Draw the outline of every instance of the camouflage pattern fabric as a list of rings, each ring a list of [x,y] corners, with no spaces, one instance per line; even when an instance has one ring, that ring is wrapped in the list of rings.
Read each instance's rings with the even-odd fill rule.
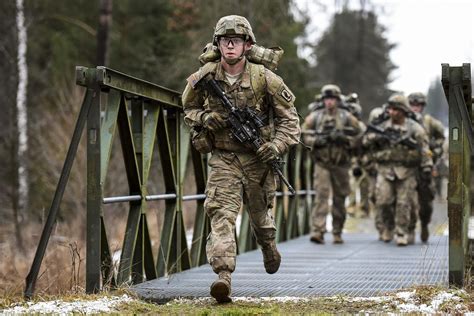
[[[229,116],[218,98],[201,89],[197,84],[202,77],[210,73],[225,92],[230,101],[237,107],[249,107],[268,124],[261,128],[261,135],[267,141],[272,140],[277,146],[280,152],[284,153],[290,145],[298,143],[300,131],[298,115],[294,106],[295,97],[280,77],[264,67],[247,61],[241,77],[231,86],[220,63],[209,62],[197,72],[190,76],[182,97],[186,124],[192,127],[203,125],[202,119],[204,114],[212,112],[218,113],[225,119]],[[235,152],[253,152],[250,146],[245,146],[230,136],[230,132],[227,128],[210,133],[214,143],[214,148],[227,150]],[[274,122],[270,122],[270,115],[274,117]],[[274,123],[274,130],[271,129]]]
[[[421,180],[421,174],[418,175],[418,187],[417,187],[419,199],[419,209],[418,214],[422,225],[427,225],[430,223],[433,211],[433,201],[436,194],[435,182],[433,178],[428,182]],[[445,138],[444,135],[444,126],[440,121],[435,119],[428,114],[424,114],[422,120],[423,126],[427,133],[431,148],[433,152],[433,156],[434,164],[441,156],[443,152],[442,150]],[[420,169],[418,173],[421,173]]]
[[[396,234],[401,235],[406,235],[409,231],[409,227],[412,217],[413,206],[417,198],[416,187],[416,179],[414,174],[408,176],[403,179],[393,179],[387,178],[384,174],[388,172],[390,167],[386,167],[382,165],[380,168],[381,171],[377,177],[376,188],[376,206],[378,214],[385,227],[391,230],[395,229]]]
[[[258,242],[263,248],[275,239],[275,228],[272,215],[273,201],[275,189],[275,179],[272,171],[268,172],[263,188],[259,183],[269,166],[259,161],[251,147],[243,144],[232,138],[228,127],[210,132],[212,141],[212,156],[209,161],[210,171],[206,192],[205,209],[211,221],[211,229],[206,248],[208,260],[215,272],[224,271],[234,271],[236,251],[235,230],[235,221],[244,201],[249,212],[252,228]],[[220,100],[203,89],[198,83],[205,75],[211,74],[225,92],[230,101],[237,107],[250,107],[267,124],[260,129],[262,138],[276,145],[280,153],[285,153],[290,146],[298,143],[300,135],[299,119],[294,105],[295,97],[280,77],[261,65],[254,64],[246,60],[244,71],[235,83],[231,84],[226,77],[221,62],[209,62],[188,78],[186,87],[182,97],[186,125],[193,127],[202,127],[204,114],[215,112],[225,119],[229,117]]]
[[[315,131],[318,135],[305,134],[305,143],[314,148],[313,153],[313,157],[316,162],[327,167],[334,165],[349,167],[351,162],[352,153],[351,148],[352,137],[346,137],[348,141],[342,142],[335,142],[328,140],[328,135],[323,135],[336,131],[343,134],[345,129],[350,129],[352,134],[356,135],[360,134],[362,126],[357,118],[356,118],[349,112],[343,109],[336,109],[332,115],[328,110],[324,108],[323,109],[312,112],[305,118],[304,128],[310,131]]]
[[[206,189],[207,197],[204,206],[207,213],[211,220],[212,230],[208,237],[206,250],[208,260],[215,272],[226,271],[234,272],[235,266],[236,249],[235,232],[235,222],[243,201],[246,206],[254,233],[258,243],[263,247],[270,244],[275,238],[276,230],[272,214],[275,191],[275,179],[273,173],[269,172],[262,188],[259,183],[266,171],[268,166],[260,162],[254,154],[237,153],[221,150],[215,150],[209,162],[211,169]]]
[[[402,137],[408,137],[415,141],[418,146],[418,149],[411,149],[400,144],[394,144],[390,145],[386,143],[381,147],[377,147],[377,139],[371,132],[363,136],[363,145],[374,150],[373,156],[378,166],[378,173],[376,183],[376,226],[379,231],[383,228],[381,224],[391,230],[395,228],[398,235],[407,235],[413,229],[416,222],[416,211],[419,207],[417,201],[418,198],[416,189],[417,185],[416,175],[418,168],[430,168],[433,164],[428,144],[428,138],[426,133],[422,127],[417,122],[407,118],[403,125],[393,124],[392,120],[387,120],[379,125],[385,130],[390,128],[397,129]]]
[[[312,212],[312,233],[322,233],[326,232],[326,218],[329,211],[329,199],[331,192],[333,201],[331,210],[333,221],[333,234],[341,234],[346,218],[345,198],[350,193],[349,178],[349,168],[344,166],[338,166],[326,167],[316,163],[314,170],[314,188],[316,192],[316,195]]]

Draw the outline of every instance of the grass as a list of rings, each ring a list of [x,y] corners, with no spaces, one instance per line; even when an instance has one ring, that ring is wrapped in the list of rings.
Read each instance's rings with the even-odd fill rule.
[[[175,300],[163,305],[157,305],[141,301],[136,301],[122,304],[116,308],[122,313],[189,315],[269,315],[292,314],[316,314],[323,315],[330,314],[381,313],[400,313],[399,305],[407,302],[396,296],[396,292],[380,298],[357,299],[343,296],[313,298],[282,302],[266,300],[242,300],[238,299],[228,304],[218,304],[210,298],[190,300]],[[446,288],[438,287],[422,286],[404,290],[415,292],[411,299],[417,306],[425,303],[428,307],[434,298],[441,293],[446,292]],[[437,309],[444,313],[454,313],[467,312],[470,308],[469,304],[472,300],[472,295],[465,292],[450,290],[458,296],[462,301],[448,300]]]
[[[437,308],[439,313],[466,313],[474,307],[469,305],[472,301],[473,295],[464,291],[452,290],[447,291],[447,288],[432,286],[420,286],[403,290],[407,292],[413,293],[407,301],[395,292],[382,297],[374,298],[355,298],[344,296],[305,298],[281,301],[269,299],[236,298],[233,303],[223,304],[217,304],[212,298],[188,299],[175,300],[162,305],[155,304],[143,301],[137,299],[119,304],[114,307],[116,312],[130,314],[187,315],[270,315],[293,314],[313,314],[324,315],[329,314],[384,313],[401,313],[400,304],[405,303],[411,303],[418,306],[425,304],[429,306],[437,295],[448,292],[456,295],[460,299],[453,299],[446,301]],[[95,295],[75,294],[56,296],[35,296],[34,302],[53,300],[60,300],[68,302],[80,300],[90,301],[109,296],[119,296],[125,294],[134,297],[127,289]],[[18,301],[0,300],[0,309],[9,306],[14,302],[21,305],[26,305],[26,301]],[[413,313],[422,313],[416,311]]]

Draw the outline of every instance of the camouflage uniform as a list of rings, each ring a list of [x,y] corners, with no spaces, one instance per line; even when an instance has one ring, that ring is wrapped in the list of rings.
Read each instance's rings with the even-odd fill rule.
[[[369,198],[375,206],[376,202],[376,190],[377,168],[377,164],[373,156],[373,152],[364,148],[364,152],[363,156],[361,160],[365,170],[367,171],[367,175],[369,186],[368,190]],[[378,125],[385,121],[386,109],[386,103],[382,106],[373,108],[369,115],[368,122],[369,124]],[[375,211],[375,226],[379,234],[379,240],[382,240],[382,234],[385,228],[381,212]]]
[[[341,235],[346,216],[345,199],[350,192],[349,179],[349,170],[351,163],[351,136],[345,136],[344,131],[350,131],[350,135],[354,136],[359,134],[361,130],[360,122],[349,111],[336,107],[332,113],[325,108],[313,112],[308,115],[305,120],[305,142],[309,145],[313,147],[313,158],[315,163],[314,170],[314,188],[316,192],[315,203],[312,212],[312,235],[311,240],[320,243],[324,242],[323,234],[326,232],[326,218],[329,211],[329,206],[328,202],[330,194],[332,191],[333,204],[332,208],[333,226],[333,232],[336,242],[342,242]],[[340,91],[338,87],[333,94],[339,97]],[[325,91],[326,85],[322,90],[323,99],[328,92]]]
[[[361,164],[362,155],[360,139],[358,137],[352,145],[354,149],[354,156],[351,162],[352,170],[350,173],[350,185],[351,191],[348,198],[349,202],[349,208],[347,209],[347,213],[355,215],[358,208],[357,198],[356,198],[358,189],[360,193],[360,209],[362,212],[362,216],[367,216],[369,212],[369,198],[368,194],[369,184],[366,171],[364,169]],[[351,93],[344,98],[344,105],[360,122],[362,133],[366,128],[361,119],[362,115],[362,108],[359,101],[357,93]]]
[[[417,192],[418,190],[418,208],[419,206],[418,213],[421,224],[421,238],[423,242],[427,241],[429,236],[428,227],[427,227],[430,222],[433,211],[433,200],[436,193],[435,182],[433,178],[429,178],[424,181],[421,176],[421,170],[419,170]],[[442,156],[443,150],[443,144],[445,139],[444,134],[444,127],[442,123],[428,114],[417,113],[420,115],[418,120],[425,130],[428,136],[430,148],[433,153],[433,163],[436,165],[438,159]],[[418,104],[425,108],[426,104],[426,98],[424,94],[419,92],[409,94],[408,99],[410,105],[414,104]]]
[[[206,190],[205,209],[211,220],[211,232],[208,238],[206,250],[208,259],[215,273],[228,272],[227,276],[230,284],[230,272],[234,272],[236,261],[235,221],[244,201],[246,203],[254,234],[265,255],[265,250],[274,245],[276,230],[272,214],[273,202],[275,194],[275,180],[273,172],[266,172],[270,166],[261,161],[251,147],[243,144],[233,138],[227,126],[219,130],[209,131],[208,136],[212,151],[212,156],[209,161],[210,170]],[[236,82],[230,84],[220,61],[207,63],[187,79],[188,83],[183,94],[183,104],[185,115],[185,123],[195,129],[205,127],[208,115],[216,113],[225,120],[228,115],[220,100],[197,84],[206,74],[211,74],[225,92],[230,101],[238,108],[249,107],[266,123],[260,130],[262,137],[276,149],[280,155],[286,152],[289,146],[298,143],[300,132],[298,116],[293,104],[295,97],[280,77],[261,65],[252,63],[246,60],[244,71]],[[229,16],[221,19],[216,26],[216,32],[220,29],[219,25],[224,23],[223,32],[233,32],[237,34],[251,34],[250,39],[254,44],[255,38],[246,19],[238,16]],[[245,24],[247,29],[239,33],[238,26]],[[263,186],[259,183],[267,173]],[[269,271],[266,266],[267,272],[273,273],[277,270]]]
[[[393,228],[397,235],[397,245],[408,245],[410,223],[417,198],[416,189],[416,175],[418,168],[422,168],[425,173],[431,172],[432,165],[431,152],[429,148],[427,135],[421,126],[415,121],[407,118],[406,113],[410,112],[405,96],[396,95],[389,98],[389,107],[397,108],[405,112],[405,123],[395,125],[391,119],[383,122],[379,126],[386,131],[390,129],[397,131],[402,137],[413,140],[419,148],[415,149],[410,148],[398,142],[391,142],[376,133],[369,133],[365,135],[363,141],[364,145],[375,149],[373,156],[378,166],[378,173],[376,183],[376,207],[383,221],[385,231],[383,235],[385,241],[391,241]]]

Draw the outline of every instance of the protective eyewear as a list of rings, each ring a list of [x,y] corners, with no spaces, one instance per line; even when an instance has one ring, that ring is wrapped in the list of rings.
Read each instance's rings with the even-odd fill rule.
[[[220,45],[227,46],[228,46],[230,42],[234,46],[242,45],[243,44],[245,40],[243,38],[239,37],[220,37],[219,40]]]
[[[417,101],[419,100],[415,99],[409,102],[411,104],[409,105],[416,106],[420,106],[424,107],[426,104],[426,103],[422,101]]]

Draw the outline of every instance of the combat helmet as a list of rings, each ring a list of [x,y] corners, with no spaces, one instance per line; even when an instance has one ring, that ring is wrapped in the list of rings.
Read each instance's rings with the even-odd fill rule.
[[[328,98],[328,97],[335,98],[341,100],[341,92],[340,88],[336,85],[332,84],[326,84],[328,85],[324,85],[321,90],[321,99]]]
[[[391,95],[388,100],[388,105],[389,109],[391,107],[399,109],[403,111],[407,114],[411,112],[411,110],[408,105],[408,99],[404,95],[395,93],[397,94],[395,94]]]
[[[251,26],[247,19],[245,17],[236,15],[223,16],[225,17],[220,18],[216,25],[214,32],[213,39],[213,44],[217,46],[217,41],[219,37],[223,36],[232,35],[241,35],[245,36],[245,39],[250,41],[252,44],[256,43],[256,39]]]
[[[423,106],[427,105],[426,104],[426,96],[421,92],[415,92],[408,95],[408,102],[411,104],[419,104]]]

